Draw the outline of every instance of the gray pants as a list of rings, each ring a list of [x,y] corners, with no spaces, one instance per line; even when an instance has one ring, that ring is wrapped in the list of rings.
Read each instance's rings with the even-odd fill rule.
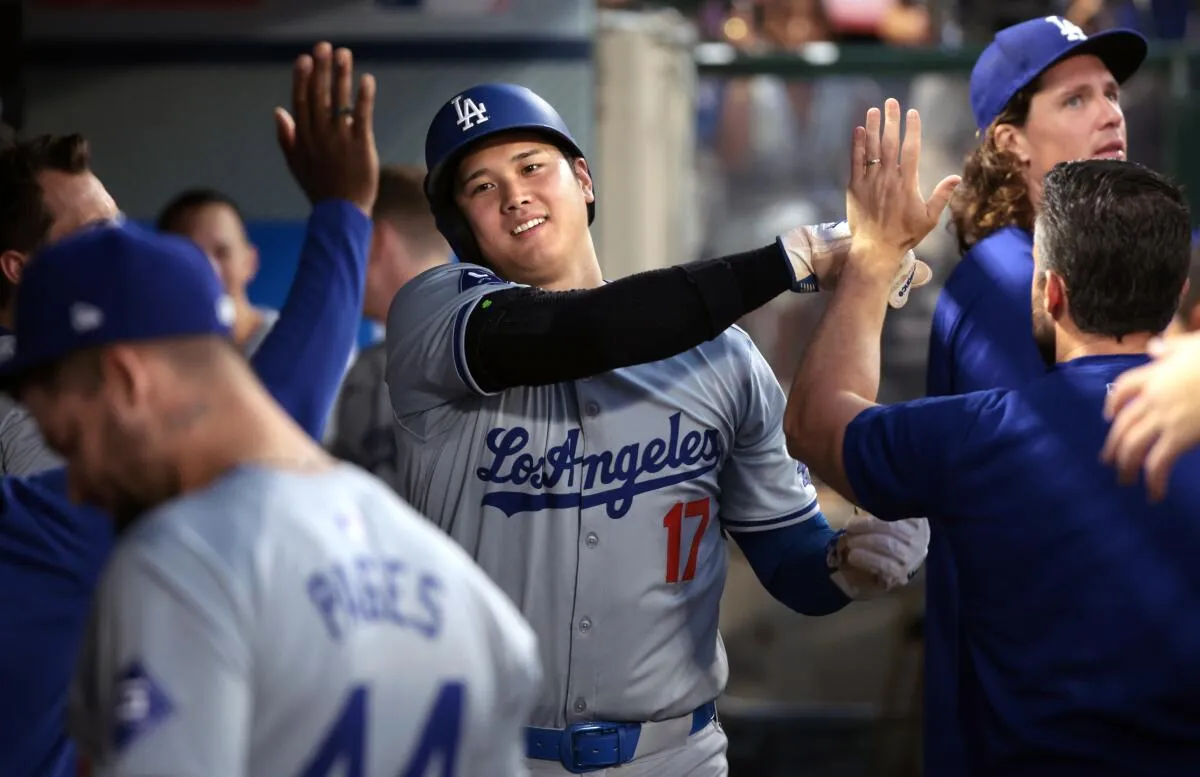
[[[593,777],[728,777],[728,767],[726,757],[727,739],[719,723],[715,720],[704,729],[689,737],[683,746],[633,761],[623,766],[589,773]],[[556,777],[569,774],[559,762],[531,760],[527,762],[532,777]]]

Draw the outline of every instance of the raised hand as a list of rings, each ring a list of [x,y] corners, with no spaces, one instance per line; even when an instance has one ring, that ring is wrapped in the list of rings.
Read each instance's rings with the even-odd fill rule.
[[[927,200],[922,196],[918,175],[921,146],[921,121],[917,110],[908,110],[903,145],[900,141],[900,104],[890,97],[884,104],[882,133],[880,127],[881,113],[877,107],[867,111],[865,126],[856,127],[853,134],[850,182],[847,191],[847,214],[857,252],[862,268],[890,279],[895,277],[906,254],[925,238],[936,225],[954,190],[961,181],[960,176],[949,176],[941,181]]]
[[[372,75],[359,76],[356,95],[352,52],[344,47],[334,51],[330,43],[321,41],[314,48],[312,54],[299,56],[294,65],[291,113],[279,106],[274,110],[278,141],[292,174],[313,204],[328,199],[346,199],[370,216],[377,195],[379,172],[379,158],[373,130],[373,118],[376,84]]]

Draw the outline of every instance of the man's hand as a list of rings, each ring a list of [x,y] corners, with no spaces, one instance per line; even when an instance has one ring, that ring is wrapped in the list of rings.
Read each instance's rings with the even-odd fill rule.
[[[312,55],[302,55],[296,59],[293,74],[292,113],[276,107],[275,116],[278,140],[292,174],[313,204],[328,199],[347,199],[369,216],[378,193],[379,159],[373,129],[373,114],[376,86],[372,75],[361,75],[355,96],[352,53],[341,47],[335,53],[329,43],[323,41],[314,47]]]
[[[794,277],[793,290],[801,293],[833,290],[849,255],[852,242],[852,234],[848,221],[810,226],[798,227],[779,237],[778,242],[790,261]],[[910,290],[926,285],[933,277],[928,265],[917,259],[913,251],[908,251],[903,258],[900,269],[894,278],[893,291],[888,303],[894,308],[901,308],[907,303]]]
[[[922,517],[886,522],[855,509],[854,515],[835,544],[829,562],[833,570],[832,579],[850,598],[858,600],[879,596],[905,584],[917,573],[927,554],[930,534],[928,521]]]
[[[1179,456],[1200,443],[1200,333],[1191,333],[1154,341],[1149,348],[1155,362],[1124,372],[1111,387],[1105,403],[1104,414],[1112,423],[1101,457],[1106,463],[1116,465],[1121,483],[1130,484],[1136,481],[1140,469],[1144,471],[1151,501],[1160,501],[1166,494],[1171,471]]]
[[[892,283],[901,269],[904,258],[936,225],[954,190],[961,181],[959,176],[948,176],[937,185],[928,200],[921,195],[918,173],[921,145],[921,126],[919,114],[914,110],[908,110],[903,148],[900,142],[900,105],[894,98],[885,101],[882,134],[880,130],[880,110],[873,107],[867,112],[865,126],[856,127],[853,134],[850,181],[847,192],[847,213],[853,236],[851,260],[861,271]]]

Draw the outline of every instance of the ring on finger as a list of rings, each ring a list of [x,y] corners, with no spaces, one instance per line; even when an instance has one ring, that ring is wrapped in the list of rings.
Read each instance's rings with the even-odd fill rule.
[[[869,168],[881,164],[881,158],[875,158],[867,161],[865,166]]]
[[[353,106],[346,105],[337,108],[334,113],[335,118],[350,118],[353,116],[354,110]]]

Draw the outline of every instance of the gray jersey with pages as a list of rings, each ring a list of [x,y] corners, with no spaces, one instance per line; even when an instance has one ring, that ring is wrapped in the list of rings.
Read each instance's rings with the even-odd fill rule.
[[[208,487],[155,509],[123,534],[101,580],[71,698],[71,730],[101,776],[189,775],[321,777],[340,773],[374,777],[429,773],[446,758],[454,764],[447,773],[485,777],[526,774],[520,721],[534,705],[540,677],[535,636],[511,603],[468,557],[378,480],[347,463],[317,474],[243,466]]]
[[[722,533],[767,531],[807,520],[820,512],[806,469],[787,455],[782,425],[785,397],[769,366],[744,332],[735,328],[676,357],[568,383],[484,393],[469,374],[464,351],[465,323],[483,296],[510,285],[478,265],[456,264],[427,271],[403,287],[391,305],[388,326],[388,384],[399,429],[398,492],[457,540],[517,603],[538,634],[546,679],[531,725],[556,728],[584,720],[653,721],[682,716],[721,694],[727,679],[727,661],[718,630],[718,609],[728,567]]]

